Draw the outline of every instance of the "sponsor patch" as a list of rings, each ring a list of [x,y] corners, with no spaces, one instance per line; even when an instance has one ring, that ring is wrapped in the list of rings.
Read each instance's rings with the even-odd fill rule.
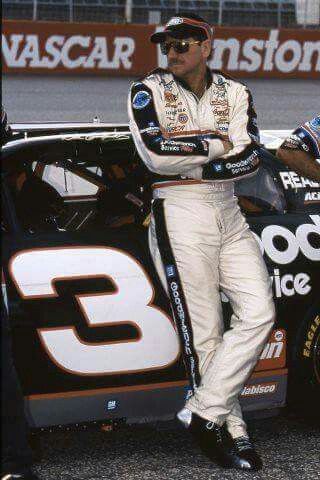
[[[229,171],[230,169],[233,175],[244,172],[250,171],[251,168],[256,166],[259,162],[258,155],[257,151],[254,151],[250,156],[237,162],[232,163],[230,162],[226,163],[225,166]]]
[[[174,277],[176,275],[176,271],[174,266],[173,265],[169,265],[167,266],[166,267],[166,272],[168,277]]]
[[[291,149],[300,149],[302,143],[300,138],[296,135],[293,134],[285,140],[281,146],[282,148]]]
[[[185,127],[185,125],[180,125],[170,126],[171,125],[167,126],[167,129],[166,129],[168,133],[172,133],[179,132],[183,131]]]
[[[220,163],[213,163],[212,166],[215,172],[222,172],[223,168],[223,166],[222,162],[218,162]]]
[[[160,134],[160,129],[157,127],[149,127],[141,131],[141,133],[145,133],[149,136],[156,136]]]
[[[161,150],[163,151],[174,152],[178,152],[180,151],[180,147],[178,145],[170,144],[162,142],[160,146]]]
[[[178,25],[182,23],[183,23],[183,18],[179,17],[175,17],[171,19],[166,25],[167,27],[169,26]]]
[[[188,153],[189,153],[193,152],[194,148],[191,146],[187,144],[185,145],[181,145],[180,150],[181,148],[181,151]]]
[[[191,386],[187,386],[185,389],[186,393],[185,397],[185,401],[189,400],[189,397],[190,399],[193,395],[193,391],[192,388],[189,387]]]
[[[209,148],[207,141],[203,140],[201,140],[201,142],[203,146],[205,152],[206,152],[210,149]]]
[[[263,371],[281,368],[285,367],[286,363],[286,334],[285,330],[281,329],[277,329],[272,332],[260,356],[259,361],[255,368],[255,371]]]
[[[282,330],[278,330],[274,332],[274,336],[275,340],[279,342],[283,340],[284,336],[284,334]]]
[[[312,120],[310,122],[310,127],[314,130],[316,130],[319,134],[320,132],[320,117],[318,117],[320,116],[316,117]]]
[[[223,132],[228,132],[229,124],[226,122],[220,122],[222,123],[218,123],[217,130],[222,132],[225,133]]]
[[[221,101],[220,98],[222,98],[220,94],[220,96],[216,98],[213,98],[210,102],[210,104],[214,106],[218,105],[225,108],[228,108],[228,103],[227,99],[223,98]]]
[[[218,106],[220,105],[214,107],[213,113],[214,115],[223,116],[227,117],[229,114],[229,108],[225,106]]]
[[[165,90],[164,93],[164,97],[165,101],[169,104],[175,103],[177,99],[177,95],[175,95],[169,91],[167,90]]]
[[[178,120],[179,122],[185,124],[183,123],[187,123],[188,119],[188,115],[184,114],[179,114],[178,116]]]
[[[142,109],[144,108],[150,103],[151,99],[151,95],[146,91],[140,91],[138,92],[137,92],[133,99],[132,103],[134,109]]]

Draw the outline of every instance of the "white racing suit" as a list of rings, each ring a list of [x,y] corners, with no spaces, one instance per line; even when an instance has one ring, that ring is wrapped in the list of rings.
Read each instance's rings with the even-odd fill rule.
[[[259,149],[255,115],[250,94],[246,87],[220,73],[207,72],[207,88],[200,100],[185,85],[166,70],[158,69],[132,86],[128,101],[130,127],[136,147],[142,159],[152,173],[154,190],[149,238],[150,251],[160,278],[170,298],[173,315],[180,338],[186,367],[193,394],[187,401],[186,408],[204,418],[222,425],[225,421],[232,437],[247,435],[238,399],[239,394],[255,365],[272,328],[274,317],[274,308],[269,277],[258,246],[240,210],[233,192],[233,179],[254,174],[259,165]],[[224,333],[220,289],[228,296],[233,310],[230,329]],[[234,148],[225,156],[222,137],[230,139]]]

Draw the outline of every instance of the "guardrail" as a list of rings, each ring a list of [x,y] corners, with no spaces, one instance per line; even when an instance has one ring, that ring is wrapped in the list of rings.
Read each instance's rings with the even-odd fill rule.
[[[196,11],[207,19],[211,24],[220,25],[261,26],[266,27],[319,26],[320,6],[320,0],[2,0],[3,8],[3,18],[8,19],[17,19],[63,21],[73,22],[90,21],[121,23],[143,23],[164,24],[169,17],[182,11]]]

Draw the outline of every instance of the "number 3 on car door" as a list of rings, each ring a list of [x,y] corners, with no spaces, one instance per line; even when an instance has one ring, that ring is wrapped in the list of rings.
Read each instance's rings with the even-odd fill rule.
[[[123,324],[131,324],[138,330],[138,339],[113,342],[89,343],[80,339],[75,326],[47,328],[39,328],[38,331],[41,341],[49,356],[60,368],[79,375],[104,375],[120,373],[131,373],[166,368],[175,362],[180,352],[177,336],[169,316],[159,308],[153,305],[154,290],[150,281],[142,267],[133,257],[123,251],[112,248],[94,247],[41,248],[19,252],[10,260],[10,271],[14,282],[22,298],[26,299],[50,297],[58,297],[53,281],[60,280],[104,276],[113,282],[116,288],[116,293],[103,293],[74,295],[89,327],[94,327]]]

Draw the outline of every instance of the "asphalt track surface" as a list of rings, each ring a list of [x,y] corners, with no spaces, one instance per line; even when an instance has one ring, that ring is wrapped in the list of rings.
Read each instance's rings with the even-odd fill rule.
[[[19,75],[6,75],[3,80],[3,97],[2,101],[6,108],[10,122],[59,121],[90,121],[97,114],[102,122],[116,122],[127,123],[127,112],[126,101],[128,90],[133,78],[73,77]],[[277,79],[271,80],[253,79],[247,80],[242,80],[248,85],[252,92],[258,116],[258,125],[264,129],[291,129],[315,116],[319,111],[319,102],[320,80],[309,80]]]
[[[191,480],[320,480],[320,456],[319,452],[320,436],[319,426],[292,415],[282,414],[277,417],[249,421],[250,432],[257,448],[264,458],[264,468],[259,472],[245,472],[223,469],[206,459],[184,429],[173,422],[124,426],[115,431],[108,433],[96,430],[63,433],[59,432],[41,434],[40,439],[43,456],[35,468],[41,479],[54,480]]]

